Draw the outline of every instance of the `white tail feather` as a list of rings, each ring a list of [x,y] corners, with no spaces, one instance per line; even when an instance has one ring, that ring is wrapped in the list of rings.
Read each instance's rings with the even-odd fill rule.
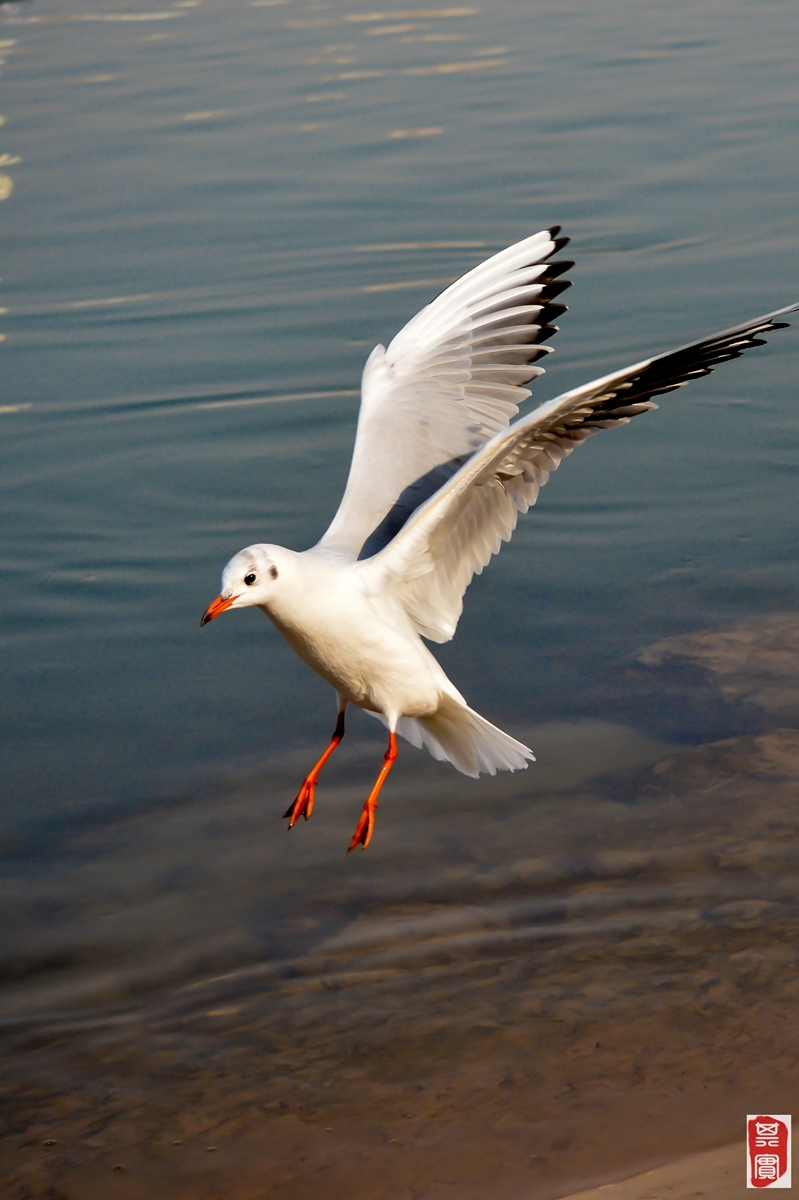
[[[416,748],[426,748],[436,760],[451,762],[460,772],[476,778],[482,773],[494,774],[501,769],[512,770],[523,769],[536,758],[530,749],[491,724],[476,712],[449,696],[442,695],[439,707],[433,715],[422,718],[399,718],[396,731]]]

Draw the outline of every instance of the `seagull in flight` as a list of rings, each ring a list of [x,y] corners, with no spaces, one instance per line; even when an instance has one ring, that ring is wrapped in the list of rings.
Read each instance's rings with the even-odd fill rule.
[[[319,772],[345,735],[345,712],[350,703],[380,718],[390,733],[383,765],[363,808],[348,851],[371,842],[379,793],[397,757],[397,734],[468,776],[525,768],[535,754],[470,708],[423,641],[448,642],[455,633],[467,586],[512,535],[519,513],[528,511],[552,472],[582,441],[657,407],[653,399],[710,373],[716,365],[764,343],[764,334],[787,325],[780,318],[799,309],[798,303],[614,372],[565,393],[514,421],[546,354],[566,306],[557,299],[571,284],[562,275],[575,264],[557,257],[568,241],[557,225],[518,242],[469,271],[411,319],[386,348],[378,344],[366,361],[353,457],[344,496],[331,525],[316,546],[299,553],[273,544],[256,544],[239,551],[223,569],[220,594],[204,611],[202,626],[229,609],[259,606],[301,658],[335,688],[339,712],[330,744],[304,780],[286,814],[290,826],[312,814]]]

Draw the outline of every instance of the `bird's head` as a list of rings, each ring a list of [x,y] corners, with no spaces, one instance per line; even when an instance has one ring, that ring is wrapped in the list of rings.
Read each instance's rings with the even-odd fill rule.
[[[220,594],[207,608],[201,620],[203,626],[228,609],[268,604],[278,590],[281,573],[280,563],[288,553],[277,546],[258,544],[239,551],[227,564],[222,573]]]

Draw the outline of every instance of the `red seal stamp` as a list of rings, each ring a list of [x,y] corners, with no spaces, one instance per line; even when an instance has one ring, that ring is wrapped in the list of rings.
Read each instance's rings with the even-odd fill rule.
[[[747,1188],[791,1188],[791,1116],[787,1114],[747,1115]]]

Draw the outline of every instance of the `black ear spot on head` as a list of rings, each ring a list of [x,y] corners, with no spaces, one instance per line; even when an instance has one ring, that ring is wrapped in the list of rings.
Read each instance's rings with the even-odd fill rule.
[[[270,568],[270,575],[273,580],[277,579],[278,575],[277,569],[273,564]]]

